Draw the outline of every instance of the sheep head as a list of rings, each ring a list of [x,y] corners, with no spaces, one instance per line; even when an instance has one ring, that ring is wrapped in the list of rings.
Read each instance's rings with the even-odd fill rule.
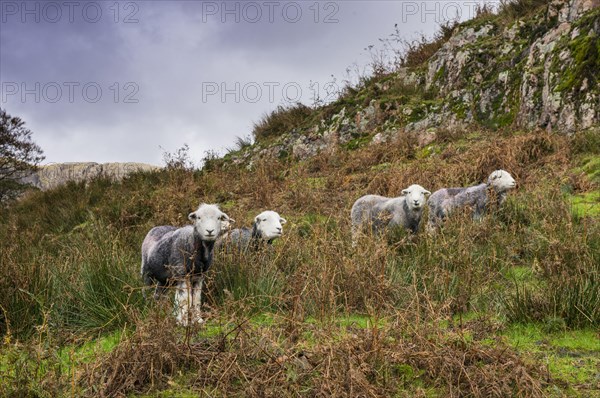
[[[497,170],[492,172],[488,178],[487,184],[494,188],[496,192],[501,193],[507,191],[516,187],[516,182],[513,178],[507,171],[503,170]]]
[[[265,211],[255,217],[255,225],[257,230],[262,238],[266,240],[270,240],[275,239],[281,236],[283,231],[283,226],[287,221],[283,218],[275,211]]]
[[[432,193],[421,186],[417,184],[414,184],[401,191],[404,196],[407,204],[409,208],[416,211],[421,210],[424,206],[426,202],[426,197]]]
[[[203,241],[215,241],[220,234],[224,225],[227,226],[231,221],[228,215],[222,212],[217,205],[209,204],[201,204],[197,210],[189,214],[188,217],[193,224],[195,231]]]

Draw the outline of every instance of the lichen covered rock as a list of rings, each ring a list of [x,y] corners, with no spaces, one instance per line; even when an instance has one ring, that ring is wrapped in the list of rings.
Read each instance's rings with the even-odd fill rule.
[[[426,81],[426,89],[435,89],[441,97],[450,95],[441,108],[440,117],[430,115],[415,124],[420,129],[440,125],[440,121],[451,119],[453,113],[468,123],[476,122],[487,127],[496,128],[510,125],[530,129],[539,127],[566,133],[587,128],[600,122],[600,92],[598,79],[600,68],[600,0],[561,0],[550,2],[546,11],[531,18],[516,21],[507,26],[502,26],[500,21],[491,20],[460,27],[453,37],[429,60]]]

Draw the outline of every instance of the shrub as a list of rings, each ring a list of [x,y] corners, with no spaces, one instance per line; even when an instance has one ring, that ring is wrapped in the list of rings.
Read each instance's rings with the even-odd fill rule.
[[[276,137],[290,132],[301,127],[308,117],[311,115],[312,111],[309,107],[300,103],[284,106],[278,106],[276,110],[264,115],[259,122],[255,123],[253,129],[253,135],[256,140],[259,141],[269,137]]]

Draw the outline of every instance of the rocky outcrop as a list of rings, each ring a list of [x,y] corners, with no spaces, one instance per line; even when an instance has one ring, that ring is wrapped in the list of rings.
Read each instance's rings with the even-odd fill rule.
[[[434,56],[429,62],[426,77],[426,88],[439,90],[441,111],[436,119],[431,117],[421,127],[437,126],[439,121],[458,116],[468,123],[475,122],[493,128],[511,125],[528,129],[541,127],[550,130],[569,133],[598,124],[600,117],[600,89],[598,81],[600,62],[600,0],[553,0],[548,6],[545,12],[529,19],[518,20],[507,26],[500,25],[501,21],[473,21],[473,26],[462,26],[453,36]]]
[[[486,15],[458,25],[452,35],[430,59],[420,66],[401,68],[389,76],[367,82],[364,86],[353,89],[323,113],[328,116],[317,125],[302,129],[295,129],[267,142],[259,142],[242,151],[226,156],[226,162],[249,165],[262,158],[286,158],[305,159],[323,151],[334,151],[340,148],[353,149],[364,144],[380,145],[412,135],[420,146],[428,145],[440,130],[456,130],[474,126],[496,129],[500,128],[529,129],[541,128],[565,134],[600,125],[600,0],[552,0],[536,9],[530,9],[521,17],[508,9],[505,15]]]
[[[159,169],[159,167],[147,164],[139,163],[106,163],[102,164],[90,162],[73,162],[71,163],[57,163],[39,167],[37,171],[26,177],[22,178],[22,182],[33,186],[42,190],[46,190],[54,188],[64,184],[69,181],[79,182],[86,181],[99,177],[105,177],[115,180],[119,180],[131,173],[141,171],[150,171]]]

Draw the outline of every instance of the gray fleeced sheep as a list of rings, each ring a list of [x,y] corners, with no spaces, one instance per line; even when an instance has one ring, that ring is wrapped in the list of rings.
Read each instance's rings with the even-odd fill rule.
[[[417,233],[421,220],[423,211],[426,201],[426,196],[431,193],[420,185],[414,184],[402,191],[402,196],[394,198],[389,198],[377,195],[367,195],[360,198],[355,202],[351,211],[352,237],[353,247],[357,243],[359,235],[366,227],[370,227],[370,232],[376,234],[381,233],[384,229],[396,226],[401,226],[409,230],[413,233]]]
[[[156,285],[155,298],[165,291],[168,286],[176,285],[175,297],[177,320],[180,324],[187,325],[190,320],[197,323],[204,322],[200,316],[201,293],[204,275],[211,265],[213,257],[213,250],[215,242],[220,233],[223,226],[227,226],[230,218],[215,205],[201,204],[197,210],[189,214],[188,218],[194,224],[180,228],[169,226],[158,226],[149,231],[142,244],[142,256],[141,273],[145,283],[149,285]]]
[[[264,211],[255,217],[252,228],[241,228],[235,229],[225,234],[218,239],[216,245],[217,251],[221,248],[227,249],[234,248],[240,251],[244,251],[250,249],[256,249],[265,243],[270,244],[274,240],[282,236],[283,230],[283,226],[287,221],[274,211]]]
[[[435,191],[430,197],[428,201],[429,210],[428,230],[432,231],[451,213],[456,209],[460,208],[471,207],[473,219],[480,219],[485,212],[489,201],[489,196],[488,189],[494,189],[499,206],[504,202],[508,190],[515,188],[516,183],[512,176],[507,172],[503,170],[496,170],[488,177],[487,182],[475,186],[460,188],[445,188]]]

